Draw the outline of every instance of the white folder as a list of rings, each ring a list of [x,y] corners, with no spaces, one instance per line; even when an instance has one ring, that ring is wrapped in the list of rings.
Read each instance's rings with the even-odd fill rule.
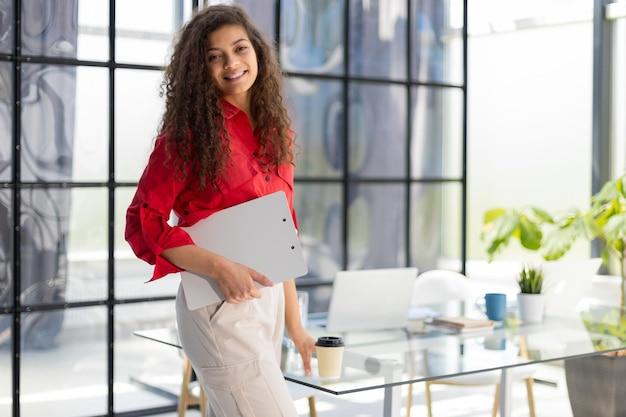
[[[265,275],[275,283],[278,283],[305,275],[308,271],[284,191],[279,191],[219,211],[189,227],[182,228],[189,233],[195,244],[225,257],[235,262],[243,264]],[[199,275],[184,270],[181,274],[181,281],[189,309],[194,310],[225,299],[216,282],[212,277]],[[257,287],[263,287],[257,283]]]

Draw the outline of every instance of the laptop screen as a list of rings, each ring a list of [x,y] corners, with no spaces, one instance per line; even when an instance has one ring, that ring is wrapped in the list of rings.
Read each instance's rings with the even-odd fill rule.
[[[325,329],[330,332],[339,332],[363,330],[397,329],[407,326],[414,283],[418,273],[418,269],[413,267],[397,268],[339,271],[336,275],[333,287]]]

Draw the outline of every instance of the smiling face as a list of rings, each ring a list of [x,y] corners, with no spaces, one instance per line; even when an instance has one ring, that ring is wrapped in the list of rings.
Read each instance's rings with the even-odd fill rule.
[[[211,33],[208,44],[208,59],[210,72],[223,96],[227,101],[244,110],[248,111],[249,97],[249,90],[256,80],[258,73],[258,63],[256,53],[245,29],[237,25],[227,25]]]

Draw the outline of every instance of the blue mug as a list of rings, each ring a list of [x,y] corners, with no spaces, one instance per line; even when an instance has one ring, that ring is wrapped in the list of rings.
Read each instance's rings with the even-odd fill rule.
[[[485,313],[488,319],[500,322],[504,320],[506,313],[506,294],[498,293],[488,293],[484,295],[485,303]]]

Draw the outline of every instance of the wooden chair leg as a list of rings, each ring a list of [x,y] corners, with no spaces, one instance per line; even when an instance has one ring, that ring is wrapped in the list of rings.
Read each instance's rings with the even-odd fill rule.
[[[186,411],[190,401],[189,383],[190,383],[192,375],[192,368],[190,363],[185,356],[183,359],[183,376],[177,410],[178,410],[178,417],[185,417]]]
[[[528,398],[529,415],[530,417],[534,417],[536,416],[535,411],[534,399],[533,386],[533,378],[527,378],[526,381],[527,394]]]
[[[204,390],[200,384],[200,396],[201,394],[200,401],[200,405],[201,417],[206,417],[207,415],[207,411],[208,399]]]
[[[313,396],[308,397],[309,411],[310,417],[317,417],[316,405],[315,396],[311,395]]]
[[[432,400],[430,387],[431,385],[430,381],[426,381],[425,384],[425,395],[426,403],[427,407],[428,417],[432,417]]]
[[[406,417],[410,417],[412,405],[413,388],[413,384],[409,384],[408,386],[407,401],[407,408]]]
[[[497,417],[497,416],[499,409],[500,389],[500,384],[497,384],[495,393],[493,406],[492,411],[492,417]]]
[[[528,402],[529,412],[529,417],[536,417],[534,402],[533,383],[533,378],[528,378],[525,380],[527,391]],[[492,412],[492,417],[496,417],[499,410],[500,384],[496,385],[496,390]]]

